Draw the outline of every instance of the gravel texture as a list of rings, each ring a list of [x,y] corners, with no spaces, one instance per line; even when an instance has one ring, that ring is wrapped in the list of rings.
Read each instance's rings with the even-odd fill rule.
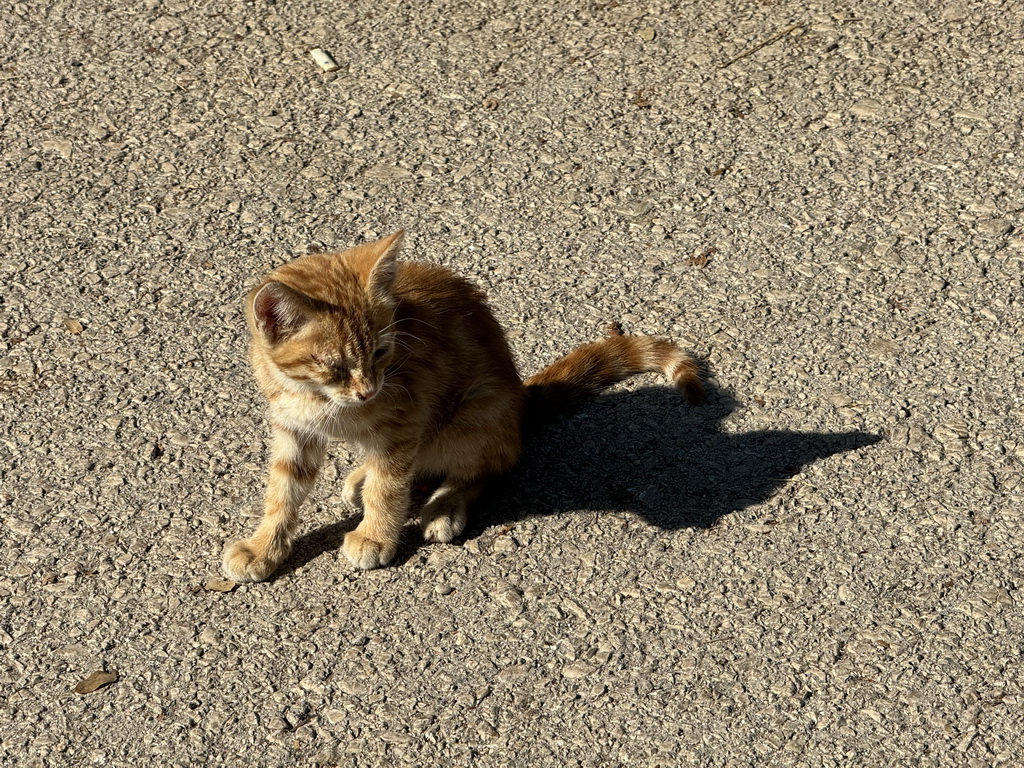
[[[0,9],[0,558],[0,764],[15,766],[193,766],[1024,765],[1022,510],[1024,506],[1024,311],[1024,9],[1018,1],[809,4],[792,2],[368,3],[53,0]],[[340,445],[305,510],[299,548],[273,582],[235,587],[216,582],[224,541],[248,533],[260,509],[268,431],[247,360],[241,297],[271,267],[304,252],[344,247],[406,227],[409,256],[455,267],[485,287],[527,373],[619,320],[628,332],[669,335],[704,357],[710,374],[708,404],[689,409],[651,377],[620,387],[538,438],[520,469],[493,487],[460,544],[423,546],[411,530],[396,567],[355,573],[338,549],[354,521],[338,495],[354,456]],[[322,47],[339,67],[326,74],[308,54]]]

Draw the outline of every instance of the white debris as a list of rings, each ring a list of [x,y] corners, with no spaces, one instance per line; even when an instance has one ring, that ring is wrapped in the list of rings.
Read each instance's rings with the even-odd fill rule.
[[[320,48],[310,49],[310,54],[320,68],[325,72],[332,72],[338,70],[339,66],[328,52]]]

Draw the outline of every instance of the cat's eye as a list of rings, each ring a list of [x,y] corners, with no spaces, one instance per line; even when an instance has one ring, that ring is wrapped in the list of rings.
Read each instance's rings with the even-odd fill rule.
[[[346,376],[348,372],[348,366],[342,360],[330,358],[319,355],[313,355],[311,359],[314,364],[319,367],[326,370],[336,376]]]
[[[387,347],[381,346],[376,349],[373,354],[374,358],[378,359],[385,355],[387,351]]]

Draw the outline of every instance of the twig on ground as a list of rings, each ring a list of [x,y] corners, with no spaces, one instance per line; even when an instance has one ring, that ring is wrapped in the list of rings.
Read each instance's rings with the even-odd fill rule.
[[[801,23],[796,23],[779,32],[775,35],[752,48],[736,56],[723,64],[718,68],[723,69],[728,67],[734,63],[755,53],[765,47],[773,43],[797,29],[801,29],[805,26]]]

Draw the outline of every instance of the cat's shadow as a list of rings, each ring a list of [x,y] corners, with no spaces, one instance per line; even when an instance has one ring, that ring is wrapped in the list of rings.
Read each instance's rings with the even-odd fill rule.
[[[506,476],[493,481],[475,507],[463,539],[479,537],[489,526],[512,523],[528,518],[580,511],[628,511],[665,530],[709,527],[722,517],[767,500],[806,465],[835,454],[859,449],[879,442],[879,436],[859,431],[832,433],[778,431],[734,432],[722,428],[722,423],[739,405],[727,391],[706,382],[707,398],[703,405],[691,408],[677,392],[664,386],[604,394],[587,403],[577,414],[541,429],[527,439],[520,465]],[[285,576],[319,555],[341,548],[344,536],[357,522],[351,517],[317,529],[297,539],[293,554],[274,578]],[[424,543],[411,525],[396,559],[400,565]]]

